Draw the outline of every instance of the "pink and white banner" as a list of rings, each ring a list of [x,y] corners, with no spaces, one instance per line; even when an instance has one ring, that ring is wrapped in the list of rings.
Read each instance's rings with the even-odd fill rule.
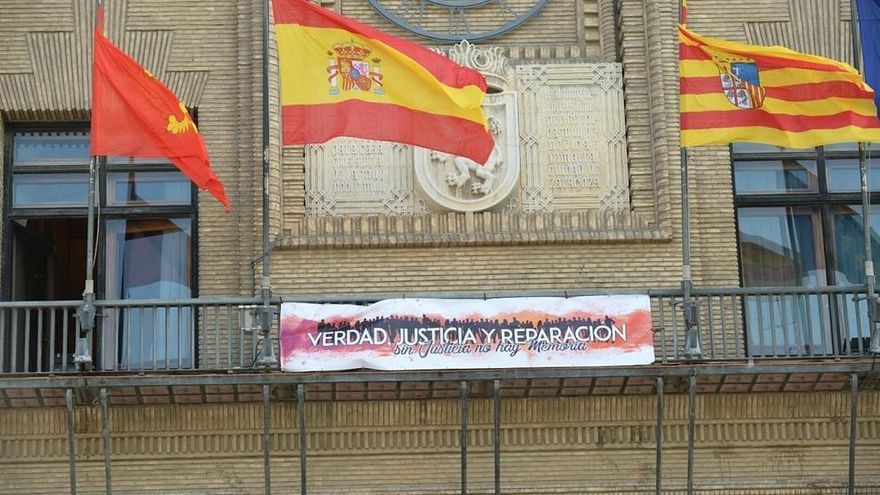
[[[400,299],[384,300],[368,306],[294,303],[283,303],[281,310],[280,348],[282,371],[301,372],[356,369],[399,370],[608,366],[641,365],[654,362],[650,301],[647,295],[559,298],[513,298],[482,300],[448,299]]]

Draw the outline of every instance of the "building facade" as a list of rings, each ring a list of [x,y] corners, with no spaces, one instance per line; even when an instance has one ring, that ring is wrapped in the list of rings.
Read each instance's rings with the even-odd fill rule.
[[[263,280],[262,1],[105,0],[105,34],[168,85],[195,115],[217,173],[234,205],[231,214],[162,161],[111,157],[99,164],[94,252],[98,318],[86,341],[92,360],[85,371],[74,364],[81,320],[75,318],[86,278],[92,0],[5,0],[0,7],[0,148],[3,161],[2,302],[0,306],[0,493],[188,493],[299,493],[378,493],[600,493],[807,494],[880,493],[880,392],[871,354],[856,146],[845,144],[807,150],[780,150],[746,143],[688,151],[691,272],[702,356],[686,355],[687,330],[682,319],[682,174],[678,127],[677,0],[522,0],[479,3],[337,0],[321,4],[403,38],[426,44],[485,75],[491,91],[484,106],[498,146],[492,162],[481,168],[409,146],[344,138],[320,145],[281,147],[275,39],[270,37],[269,230],[272,301],[361,302],[404,296],[492,298],[501,295],[650,294],[656,363],[640,367],[486,371],[285,373],[257,365],[265,344],[249,320]],[[689,27],[702,34],[758,44],[775,45],[851,62],[850,0],[690,0]],[[880,260],[880,209],[871,215],[874,261]]]

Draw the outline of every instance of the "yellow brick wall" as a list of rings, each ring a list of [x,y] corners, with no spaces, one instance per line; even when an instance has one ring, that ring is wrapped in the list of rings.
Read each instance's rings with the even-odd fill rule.
[[[847,479],[849,393],[818,392],[814,393],[697,395],[695,485],[702,494],[839,494]],[[629,494],[652,492],[655,477],[656,399],[651,395],[502,399],[502,493]],[[456,493],[459,481],[459,402],[455,399],[424,401],[307,402],[308,480],[313,493]],[[202,405],[116,406],[110,408],[114,493],[254,494],[262,492],[262,404],[258,403]],[[0,493],[11,494],[65,492],[68,479],[65,408],[1,410],[0,419]],[[295,403],[277,402],[272,405],[272,492],[297,492],[299,481],[299,444]],[[493,476],[492,401],[474,398],[469,405],[468,470],[470,493],[491,493]],[[880,393],[863,391],[859,400],[856,479],[862,493],[880,493],[880,476],[875,468],[880,460]],[[105,482],[99,406],[75,409],[79,493],[101,493]],[[682,493],[686,481],[687,395],[668,394],[665,401],[663,484],[669,493]]]

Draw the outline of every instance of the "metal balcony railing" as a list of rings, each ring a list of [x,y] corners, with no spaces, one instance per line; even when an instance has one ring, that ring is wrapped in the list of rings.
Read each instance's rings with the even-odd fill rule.
[[[863,286],[805,288],[743,288],[693,289],[692,296],[698,307],[697,321],[703,360],[735,360],[804,359],[867,355],[872,330]],[[91,369],[98,371],[129,372],[191,370],[221,371],[258,369],[256,358],[264,341],[255,326],[253,310],[262,300],[253,298],[200,298],[181,300],[142,300],[96,301],[98,320],[88,342],[92,358]],[[40,302],[0,302],[0,374],[55,374],[79,371],[73,359],[80,327],[75,314],[82,301],[44,301]],[[648,290],[651,299],[656,363],[688,362],[684,350],[686,332],[682,312],[682,291],[674,289]],[[275,300],[276,317],[271,334],[272,345],[277,346],[277,317],[280,307]],[[327,298],[283,298],[283,300],[323,301]],[[637,290],[577,293],[633,293]],[[356,302],[369,302],[361,296]]]

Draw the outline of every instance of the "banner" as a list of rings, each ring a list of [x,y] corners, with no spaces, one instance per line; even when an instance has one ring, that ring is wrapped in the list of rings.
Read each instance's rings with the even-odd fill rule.
[[[654,360],[650,300],[647,295],[629,296],[599,296],[564,298],[512,298],[481,300],[449,299],[402,299],[384,300],[368,306],[294,303],[283,303],[281,310],[280,349],[282,370],[293,372],[325,371],[364,368],[393,371],[402,370],[611,366],[651,364]]]

